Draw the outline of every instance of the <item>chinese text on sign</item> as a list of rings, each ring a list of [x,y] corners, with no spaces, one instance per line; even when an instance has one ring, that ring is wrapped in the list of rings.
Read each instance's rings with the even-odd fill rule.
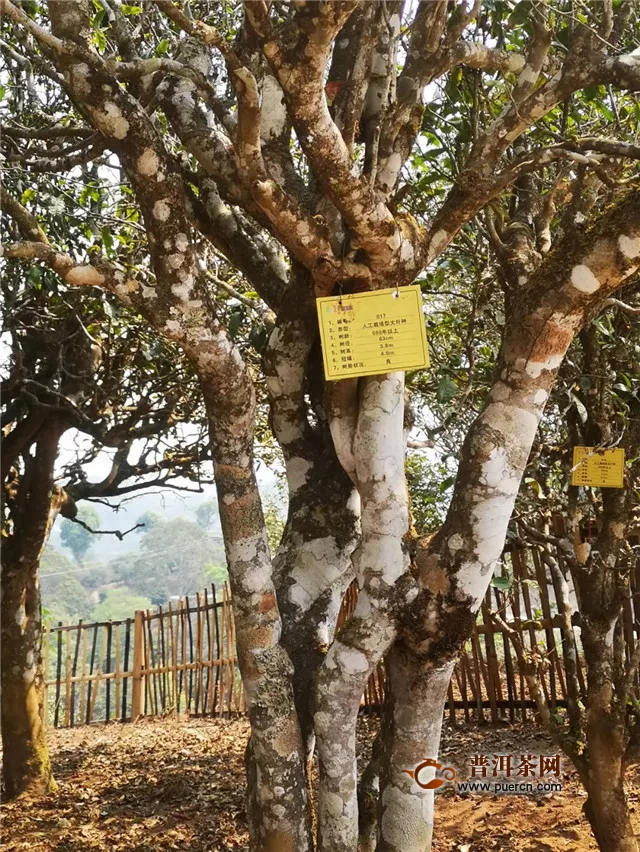
[[[620,488],[624,487],[624,470],[625,452],[623,448],[601,449],[589,447],[575,446],[573,450],[573,456],[572,485]]]
[[[420,287],[415,285],[396,289],[388,289],[337,297],[319,298],[317,302],[325,375],[329,381],[352,377],[381,374],[402,370],[414,370],[429,367],[426,334]]]

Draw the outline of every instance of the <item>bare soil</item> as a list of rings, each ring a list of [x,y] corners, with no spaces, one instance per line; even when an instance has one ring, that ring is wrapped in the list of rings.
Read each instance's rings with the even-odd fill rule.
[[[165,719],[50,732],[50,748],[59,791],[41,799],[25,799],[2,806],[2,849],[35,852],[77,850],[135,850],[139,852],[162,850],[197,850],[207,852],[247,849],[247,837],[243,796],[243,754],[248,731],[246,720]],[[586,796],[565,760],[562,792],[536,797],[517,796],[459,795],[454,785],[446,784],[438,795],[434,849],[438,852],[487,852],[492,849],[513,852],[597,852],[581,810]],[[458,769],[458,781],[467,775],[473,754],[552,754],[556,751],[545,736],[531,726],[477,727],[445,728],[441,758]],[[629,801],[636,830],[640,835],[640,770],[629,775]],[[378,721],[372,716],[361,719],[359,739],[364,762]]]

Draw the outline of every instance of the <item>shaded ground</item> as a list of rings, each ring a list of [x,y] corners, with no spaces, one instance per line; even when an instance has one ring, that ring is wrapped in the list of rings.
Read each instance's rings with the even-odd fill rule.
[[[243,798],[243,753],[248,729],[245,720],[177,720],[164,719],[129,725],[115,725],[50,732],[51,752],[60,791],[42,800],[7,804],[2,809],[2,845],[4,850],[59,850],[132,850],[148,852],[159,850],[195,850],[213,852],[245,849],[247,840]],[[562,792],[543,797],[459,795],[453,785],[445,785],[438,798],[435,850],[439,852],[487,852],[492,849],[513,852],[591,852],[596,849],[580,810],[585,798],[573,774],[565,767]],[[445,731],[441,758],[458,769],[458,779],[466,777],[473,754],[553,754],[555,750],[546,738],[527,727],[467,727]],[[636,829],[640,834],[640,772],[630,776],[630,805]],[[366,753],[377,722],[371,717],[362,720],[359,740]]]

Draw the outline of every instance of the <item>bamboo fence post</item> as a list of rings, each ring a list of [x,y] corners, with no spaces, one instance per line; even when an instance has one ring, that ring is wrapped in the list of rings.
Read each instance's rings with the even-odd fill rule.
[[[216,595],[215,584],[212,584],[213,609],[215,641],[215,649],[217,653],[215,675],[215,680],[212,703],[212,715],[216,716],[216,706],[219,699],[219,685],[221,665],[220,645],[219,624],[218,618],[219,616],[219,610],[218,603],[216,599]]]
[[[225,703],[227,676],[226,651],[227,642],[226,617],[226,599],[223,585],[222,590],[219,613],[220,623],[220,634],[219,657],[220,661],[219,706],[220,716],[222,717],[225,712]]]
[[[576,660],[576,671],[580,692],[583,697],[586,696],[587,688],[581,662],[580,650],[572,622],[572,627],[568,641],[572,642]],[[562,515],[555,513],[552,517],[553,530],[555,535],[561,538],[567,535],[564,519]],[[556,547],[556,557],[561,569],[567,580],[570,596],[570,588],[569,583],[572,582],[571,571],[567,569],[563,554]],[[629,592],[632,593],[635,577],[631,571]],[[554,577],[554,588],[556,595],[556,601],[561,597],[556,590],[556,581]],[[637,560],[637,566],[636,571],[640,573],[640,560]],[[632,643],[630,647],[634,647],[632,634]]]
[[[515,722],[516,687],[514,670],[510,653],[509,643],[507,635],[501,630],[498,633],[502,639],[503,650],[505,665],[505,675],[509,708],[509,714],[511,723]],[[496,609],[500,609],[501,602],[498,590],[494,589],[496,605]]]
[[[76,680],[78,660],[80,645],[80,641],[83,625],[82,619],[80,619],[76,631],[76,638],[72,670],[71,698],[70,721],[70,726],[73,727],[75,722],[76,686]]]
[[[226,582],[222,591],[223,595],[221,613],[222,642],[223,664],[222,670],[223,678],[221,682],[221,704],[222,712],[228,714],[230,710],[228,703],[228,694],[230,674],[229,659],[229,636],[228,613],[226,590]]]
[[[497,708],[495,705],[495,698],[489,686],[489,678],[487,666],[483,656],[478,630],[474,628],[472,635],[472,645],[474,657],[477,662],[481,677],[478,681],[478,689],[481,690],[481,680],[484,685],[485,693],[489,701],[492,721],[497,721]]]
[[[132,690],[132,698],[131,721],[135,722],[137,718],[141,715],[142,703],[142,668],[144,656],[144,624],[143,622],[144,614],[142,610],[135,611],[134,624],[133,661]]]
[[[98,631],[99,627],[98,623],[94,624],[94,629],[90,661],[89,678],[87,686],[87,703],[85,723],[89,725],[92,707],[92,695],[95,691],[93,688],[93,665],[94,667]]]
[[[456,719],[455,700],[453,690],[453,682],[454,681],[450,680],[448,690],[448,701],[449,719],[450,723],[454,726],[456,725]]]
[[[179,679],[177,705],[177,712],[180,708],[180,704],[183,690],[184,671],[182,667],[184,660],[184,636],[183,615],[182,611],[183,607],[183,601],[179,598],[176,613],[176,656],[179,649],[180,659],[180,664],[178,668]]]
[[[213,658],[211,641],[210,609],[207,589],[205,587],[204,592],[204,621],[206,629],[207,643],[207,651],[206,658],[207,662],[206,675],[206,684],[203,691],[203,715],[206,715],[209,707],[211,693],[210,688],[212,680],[212,674]]]
[[[495,644],[492,619],[490,613],[490,591],[487,589],[487,594],[483,600],[481,607],[484,625],[484,640],[487,664],[488,678],[488,684],[491,704],[492,720],[497,722],[499,719],[498,706],[498,702],[502,700],[502,695],[497,655]],[[487,601],[487,596],[489,599],[489,604]]]
[[[160,683],[160,689],[163,713],[167,711],[167,669],[166,652],[164,614],[162,606],[158,606],[158,643],[160,655],[160,661],[162,669]]]
[[[85,688],[86,684],[86,669],[87,647],[87,635],[88,627],[84,625],[82,629],[81,656],[82,654],[81,661],[80,706],[80,710],[79,714],[80,724],[83,724],[85,716],[86,698],[86,692]]]
[[[152,626],[153,615],[151,610],[146,610],[147,642],[148,653],[146,657],[146,667],[148,678],[147,678],[151,715],[157,715],[158,711],[157,667],[156,664],[156,656],[153,643]]]
[[[225,582],[224,587],[227,623],[227,670],[228,674],[227,695],[227,705],[229,717],[231,717],[232,708],[233,688],[235,676],[235,667],[233,653],[234,653],[233,638],[232,615],[230,604],[230,595],[227,583]]]
[[[193,694],[193,683],[194,675],[193,662],[194,658],[193,643],[193,627],[191,617],[191,611],[188,596],[185,596],[186,613],[188,632],[189,647],[188,668],[185,672],[185,680],[188,680],[187,712],[191,713],[191,705]]]
[[[169,623],[169,638],[171,650],[172,674],[172,706],[177,714],[179,706],[178,671],[178,661],[176,637],[174,633],[173,622],[174,613],[171,602],[168,603]],[[180,631],[176,615],[176,632]]]
[[[120,634],[121,622],[117,622],[115,626],[115,719],[117,722],[120,711],[121,677],[120,640]]]
[[[515,592],[512,598],[512,607],[514,619],[518,624],[518,628],[524,648],[524,641],[523,637],[520,598],[522,591],[520,564],[515,557],[515,550],[511,555],[511,561],[515,582]],[[517,663],[517,653],[514,646],[514,652],[516,655],[516,665],[511,667],[518,673],[522,722],[526,720],[527,716],[525,687],[525,680],[519,665]],[[511,637],[507,635],[505,638],[505,644],[509,643],[509,648],[512,643]]]
[[[65,633],[65,716],[65,727],[69,727],[70,723],[71,703],[71,668],[72,662],[71,649],[71,631],[67,630]]]
[[[126,621],[125,630],[125,636],[124,659],[123,667],[125,673],[129,672],[130,639],[131,629],[131,620],[129,617]],[[126,673],[123,677],[122,692],[122,703],[121,716],[123,723],[127,718],[128,678],[127,674]]]
[[[469,662],[469,670],[470,680],[476,701],[478,713],[478,721],[483,724],[485,720],[482,695],[481,670],[476,649],[478,642],[477,634],[474,628],[471,639],[471,657],[473,662],[474,676],[476,677],[471,677],[471,667]]]
[[[573,630],[569,631],[565,630],[563,625],[565,616],[563,611],[561,610],[559,602],[562,597],[562,592],[559,583],[559,579],[554,571],[550,569],[551,585],[553,591],[557,613],[562,620],[562,625],[558,628],[560,633],[560,652],[558,652],[555,640],[555,631],[552,624],[552,633],[554,637],[554,642],[555,654],[558,670],[559,681],[564,700],[568,698],[568,688],[566,687],[564,665],[565,650],[567,643],[573,642]],[[561,573],[564,573],[564,567],[561,554],[558,552],[556,556],[552,555],[556,562]]]
[[[529,631],[531,651],[537,650],[537,631],[534,627],[534,621],[530,595],[529,586],[525,581],[522,586],[523,597],[526,615],[529,623]],[[526,557],[522,556],[521,561],[521,568],[523,580],[529,579],[529,568]],[[549,703],[549,691],[546,678],[543,674],[540,679],[545,699]]]
[[[463,660],[460,657],[454,671],[462,701],[465,722],[468,723],[470,720],[470,716],[466,682],[467,682],[465,665]]]
[[[199,715],[201,697],[202,675],[202,641],[203,635],[201,614],[201,600],[199,591],[196,595],[196,634],[195,657],[195,690],[194,711],[195,715]]]
[[[534,548],[531,553],[538,583],[540,587],[541,606],[543,614],[545,638],[548,658],[550,664],[548,669],[551,695],[551,708],[554,709],[557,705],[557,699],[556,676],[560,684],[561,690],[566,698],[566,692],[561,673],[552,622],[552,617],[549,602],[549,595],[545,569],[541,562],[538,551]]]
[[[112,648],[113,632],[113,626],[110,620],[107,626],[107,644],[104,673],[107,675],[111,674],[112,668],[111,652]],[[105,722],[109,722],[111,714],[111,678],[107,677],[105,680]]]
[[[62,656],[62,622],[58,622],[57,639],[57,651],[56,674],[56,693],[54,719],[54,727],[58,728],[59,710],[60,698],[61,678]]]
[[[227,598],[228,622],[229,630],[228,641],[228,645],[230,665],[230,684],[228,701],[229,705],[229,713],[233,712],[234,704],[234,697],[236,686],[236,667],[235,644],[235,625],[231,601],[231,595],[229,586],[225,583]]]
[[[181,640],[181,656],[180,689],[180,696],[184,695],[184,705],[185,713],[188,709],[188,682],[187,657],[187,623],[188,614],[185,610],[185,604],[182,599],[180,602],[180,625],[182,633]]]
[[[107,630],[104,629],[105,625],[103,625],[98,661],[95,680],[95,686],[92,693],[91,700],[89,704],[89,722],[91,722],[93,718],[96,701],[102,677],[103,669],[102,663],[104,658],[107,635]]]
[[[143,646],[144,650],[143,661],[143,670],[145,682],[144,699],[144,715],[154,716],[154,712],[152,688],[152,660],[149,645],[148,636],[149,626],[148,611],[144,611],[143,622]]]

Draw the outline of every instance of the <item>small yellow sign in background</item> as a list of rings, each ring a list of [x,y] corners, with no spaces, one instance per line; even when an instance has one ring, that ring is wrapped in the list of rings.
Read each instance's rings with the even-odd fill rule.
[[[590,447],[574,446],[573,453],[572,485],[619,488],[624,488],[624,474],[625,452],[623,448],[600,449]]]
[[[401,370],[413,370],[429,367],[429,362],[421,293],[419,285],[317,299],[317,307],[326,380],[381,374]]]

